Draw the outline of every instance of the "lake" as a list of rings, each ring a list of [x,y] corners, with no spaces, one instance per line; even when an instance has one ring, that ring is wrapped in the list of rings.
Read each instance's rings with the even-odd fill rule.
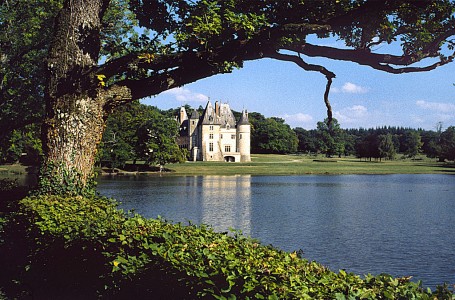
[[[422,280],[424,286],[433,287],[444,282],[455,284],[455,175],[362,175],[316,176],[300,176],[151,176],[104,178],[99,179],[98,189],[102,195],[113,197],[122,202],[121,207],[128,210],[133,209],[144,216],[154,218],[161,216],[174,222],[188,222],[210,224],[218,231],[227,231],[231,228],[241,230],[244,234],[258,239],[264,244],[270,244],[287,251],[302,250],[305,258],[317,261],[335,271],[342,269],[362,275],[386,273],[396,276],[413,276],[413,280]]]

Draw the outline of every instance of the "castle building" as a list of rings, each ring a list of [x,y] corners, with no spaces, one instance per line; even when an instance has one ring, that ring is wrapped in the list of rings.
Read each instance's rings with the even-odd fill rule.
[[[188,149],[190,153],[190,160],[195,161],[215,161],[238,162],[247,162],[251,161],[250,152],[250,134],[251,130],[247,112],[244,110],[237,123],[233,113],[228,104],[223,104],[219,102],[215,102],[214,108],[209,100],[201,117],[195,109],[189,118],[184,107],[181,107],[177,120],[180,125],[180,136],[178,140],[179,146]]]

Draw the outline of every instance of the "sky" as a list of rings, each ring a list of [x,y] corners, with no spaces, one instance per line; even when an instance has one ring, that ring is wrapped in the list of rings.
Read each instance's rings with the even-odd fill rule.
[[[313,58],[303,58],[307,63],[320,64],[336,74],[330,94],[330,100],[334,116],[343,128],[373,128],[383,126],[397,126],[435,130],[437,122],[442,122],[443,129],[455,125],[455,62],[449,64],[428,72],[424,72],[395,75],[350,62]],[[293,128],[300,127],[307,129],[315,129],[317,123],[327,117],[323,98],[326,84],[326,78],[321,73],[305,71],[293,63],[267,59],[245,62],[243,69],[236,69],[232,73],[216,75],[178,88],[166,91],[155,97],[144,99],[142,103],[155,106],[163,110],[182,106],[187,104],[194,108],[205,107],[207,101],[228,103],[233,110],[238,111],[245,109],[250,112],[258,112],[267,117],[281,117]],[[321,41],[321,45],[336,46],[336,40]],[[378,46],[377,52],[387,52],[386,46]]]

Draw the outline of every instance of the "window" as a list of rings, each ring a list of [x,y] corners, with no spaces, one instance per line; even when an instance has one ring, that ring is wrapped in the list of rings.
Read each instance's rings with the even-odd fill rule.
[[[232,134],[231,137],[231,139],[235,139],[236,135],[235,137],[235,134]]]
[[[209,139],[213,139],[214,137],[213,133],[210,133],[209,135]]]
[[[231,152],[231,146],[230,145],[226,145],[225,148],[225,152]]]
[[[214,144],[213,143],[209,143],[209,151],[212,152],[213,152],[214,148]]]
[[[220,138],[223,139],[223,134],[222,135],[221,133]]]
[[[239,137],[239,139],[242,139],[242,134],[240,134]]]
[[[209,130],[213,131],[214,130],[214,126],[210,125],[209,128]]]

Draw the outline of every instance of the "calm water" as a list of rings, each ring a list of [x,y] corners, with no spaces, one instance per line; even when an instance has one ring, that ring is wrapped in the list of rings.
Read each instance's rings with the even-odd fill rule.
[[[209,224],[219,231],[226,231],[230,228],[241,229],[245,234],[288,251],[302,249],[306,258],[320,262],[333,270],[344,269],[360,274],[377,274],[385,272],[397,276],[414,276],[414,280],[422,280],[424,285],[433,287],[444,282],[455,284],[455,176],[447,175],[344,175],[340,176],[206,176],[184,177],[145,177],[117,179],[100,179],[98,187],[101,194],[119,199],[125,209],[132,209],[148,217],[160,216],[175,222],[188,222]]]

